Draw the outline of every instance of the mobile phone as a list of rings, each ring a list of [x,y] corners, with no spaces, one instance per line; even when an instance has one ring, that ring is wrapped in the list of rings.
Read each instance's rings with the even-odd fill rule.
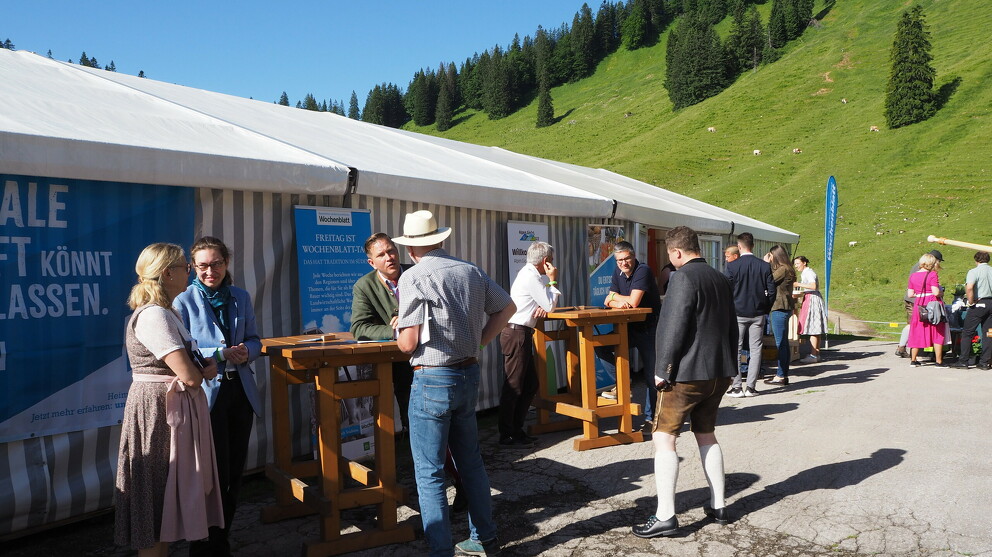
[[[191,351],[192,359],[194,363],[201,371],[206,368],[208,364],[202,353],[197,349]]]

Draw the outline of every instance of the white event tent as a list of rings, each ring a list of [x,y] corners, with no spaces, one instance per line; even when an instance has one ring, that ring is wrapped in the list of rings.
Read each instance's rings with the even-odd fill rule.
[[[327,113],[313,112],[64,63],[30,53],[0,50],[0,175],[71,179],[193,188],[195,195],[194,236],[215,235],[226,240],[239,257],[238,283],[252,294],[260,334],[264,337],[300,333],[301,322],[297,305],[293,205],[310,205],[370,209],[373,229],[398,234],[404,213],[419,209],[433,210],[441,224],[455,229],[446,247],[455,255],[475,262],[505,287],[509,287],[506,221],[546,223],[564,276],[572,278],[564,303],[587,304],[586,239],[588,224],[623,225],[628,239],[638,235],[638,224],[658,231],[685,224],[713,238],[717,250],[733,234],[749,230],[762,242],[795,243],[799,235],[602,169],[592,169],[378,126]],[[26,531],[110,507],[120,426],[111,426],[0,443],[0,465],[10,472],[0,477],[0,536]],[[485,374],[479,407],[492,407],[498,402],[501,360],[497,346],[490,346],[481,359]],[[254,430],[248,467],[259,467],[271,457],[269,421],[260,417]],[[292,420],[299,432],[296,450],[309,450],[309,397],[301,394]],[[256,364],[257,378],[269,411],[264,359]],[[8,224],[2,221],[0,235],[6,235]],[[7,374],[35,371],[7,369]]]

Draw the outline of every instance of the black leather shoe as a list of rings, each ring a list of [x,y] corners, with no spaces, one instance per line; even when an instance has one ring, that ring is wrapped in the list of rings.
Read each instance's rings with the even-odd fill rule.
[[[975,369],[982,370],[992,370],[992,365],[988,364],[977,364]]]
[[[965,369],[969,368],[969,366],[967,362],[966,362],[959,361],[955,363],[950,365],[949,367],[959,369]]]
[[[774,377],[769,378],[764,381],[765,384],[774,385],[780,385],[787,386],[789,383],[789,379],[785,377],[772,376]]]
[[[674,535],[678,530],[678,524],[677,517],[674,515],[667,520],[661,521],[652,515],[645,524],[631,527],[633,534],[642,538],[650,538],[668,536]]]
[[[729,515],[727,507],[716,509],[711,508],[708,506],[704,505],[703,509],[706,516],[713,519],[717,524],[724,525],[728,524],[730,521]]]

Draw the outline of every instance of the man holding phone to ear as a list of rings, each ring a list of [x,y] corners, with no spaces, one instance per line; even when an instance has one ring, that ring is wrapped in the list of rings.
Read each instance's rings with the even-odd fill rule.
[[[499,336],[504,358],[505,379],[500,399],[499,420],[500,446],[509,448],[533,446],[533,439],[524,432],[523,425],[529,408],[538,388],[538,379],[534,359],[533,329],[557,304],[561,294],[557,287],[557,269],[553,264],[554,248],[546,242],[534,241],[527,249],[527,263],[517,274],[511,286],[510,296],[517,309]]]

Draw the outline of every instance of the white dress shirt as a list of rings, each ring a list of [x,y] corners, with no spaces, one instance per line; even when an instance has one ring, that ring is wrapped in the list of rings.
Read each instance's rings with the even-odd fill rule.
[[[509,323],[530,327],[535,327],[537,319],[532,316],[534,312],[539,306],[546,311],[552,311],[557,305],[561,292],[553,286],[548,285],[549,280],[546,275],[542,275],[534,265],[527,263],[518,273],[511,286],[510,297],[518,309],[510,319]]]

